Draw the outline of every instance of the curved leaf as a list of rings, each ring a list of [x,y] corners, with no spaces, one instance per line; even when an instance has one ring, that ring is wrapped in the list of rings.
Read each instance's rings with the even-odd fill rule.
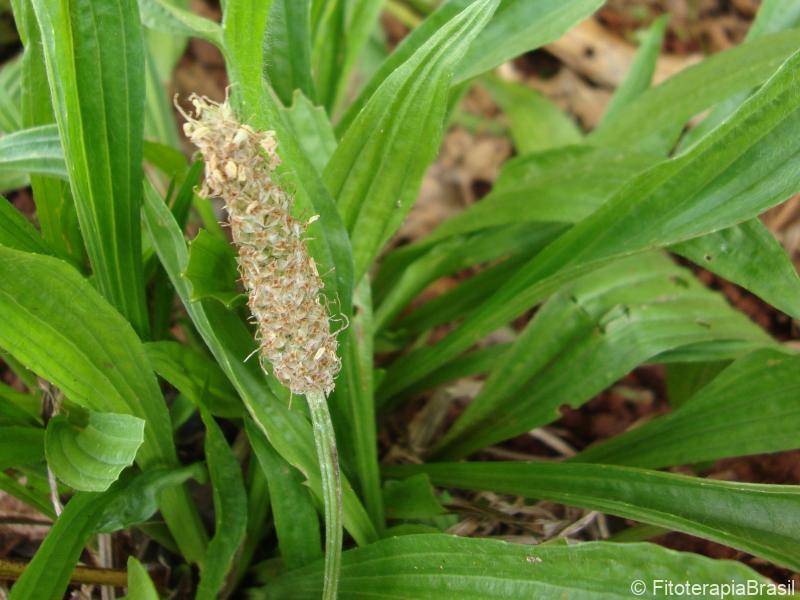
[[[136,454],[144,439],[145,420],[128,415],[90,411],[86,414],[67,417],[59,415],[51,418],[47,425],[45,448],[48,465],[60,480],[76,490],[100,492],[107,490],[125,468],[133,464]]]
[[[57,127],[53,125],[44,125],[22,130],[0,137],[0,173],[11,173],[22,172],[43,175],[50,175],[66,179],[67,173]]]
[[[222,49],[222,27],[217,23],[161,0],[138,0],[139,8],[142,24],[146,27],[155,31],[179,35],[191,36],[203,39]]]

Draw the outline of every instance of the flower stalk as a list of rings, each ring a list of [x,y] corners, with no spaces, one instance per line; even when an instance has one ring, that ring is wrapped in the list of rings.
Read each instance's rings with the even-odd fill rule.
[[[308,225],[291,216],[292,197],[278,182],[279,159],[274,131],[259,132],[237,120],[227,100],[219,104],[193,94],[190,99],[195,108],[195,116],[185,115],[184,133],[200,150],[206,163],[206,175],[202,193],[209,197],[221,197],[225,202],[242,281],[248,293],[248,306],[257,325],[260,364],[292,392],[306,396],[312,423],[321,477],[326,536],[324,599],[336,599],[342,540],[342,495],[335,436],[325,396],[333,390],[341,364],[337,354],[337,332],[331,332],[331,318],[322,294],[323,284],[304,237]]]

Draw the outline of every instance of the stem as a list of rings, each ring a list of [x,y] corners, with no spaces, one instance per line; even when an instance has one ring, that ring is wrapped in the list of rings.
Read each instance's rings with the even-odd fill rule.
[[[308,392],[306,396],[312,421],[321,477],[321,484],[324,503],[326,540],[323,591],[323,600],[336,600],[337,592],[343,533],[342,524],[342,495],[335,436],[325,396],[320,392]]]
[[[70,578],[70,583],[75,584],[85,584],[102,585],[123,588],[127,586],[127,571],[116,569],[104,569],[80,566],[75,568]],[[0,559],[0,580],[17,580],[29,563]]]

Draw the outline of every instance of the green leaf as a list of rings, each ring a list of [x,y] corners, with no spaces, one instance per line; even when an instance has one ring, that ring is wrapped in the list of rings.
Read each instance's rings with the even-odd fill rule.
[[[602,146],[608,144],[617,148],[634,149],[665,154],[673,147],[687,121],[705,109],[739,92],[748,90],[765,82],[774,71],[795,52],[800,44],[800,31],[796,30],[768,35],[711,56],[701,62],[686,69],[640,96],[623,111],[603,121],[588,138],[591,143]]]
[[[248,122],[258,117],[263,107],[264,93],[262,78],[264,71],[263,41],[265,34],[268,16],[272,0],[263,0],[256,2],[249,0],[226,0],[223,15],[222,27],[227,69],[232,88],[233,97],[240,109],[240,113]],[[254,122],[258,127],[265,123]]]
[[[0,431],[0,470],[40,462],[44,457],[44,430],[38,427],[8,426],[1,426]]]
[[[189,261],[184,275],[191,283],[193,292],[192,301],[196,301],[204,298],[215,298],[230,308],[246,302],[246,296],[238,287],[239,273],[234,250],[227,241],[214,236],[202,228],[190,245]]]
[[[156,513],[159,507],[159,496],[170,488],[179,487],[192,478],[203,484],[207,478],[206,472],[201,463],[180,467],[151,467],[144,472],[123,481],[111,488],[120,490],[109,502],[98,519],[95,528],[98,533],[110,533],[144,523]]]
[[[48,465],[61,481],[76,490],[99,492],[107,490],[125,468],[133,464],[136,454],[144,439],[145,421],[136,417],[122,414],[74,411],[67,417],[58,415],[48,421],[45,442],[45,449]]]
[[[672,465],[695,463],[729,457],[796,449],[800,444],[797,439],[800,417],[796,402],[800,388],[800,357],[786,354],[777,350],[763,350],[742,357],[724,370],[712,381],[672,412],[606,441],[594,445],[578,455],[574,460],[657,468]]]
[[[322,107],[314,106],[312,102],[298,90],[295,90],[290,109],[280,109],[285,113],[287,122],[304,154],[313,165],[321,176],[327,163],[337,147],[337,140],[331,123]]]
[[[142,25],[158,32],[195,37],[203,39],[222,49],[222,28],[218,23],[185,10],[163,0],[138,0],[139,9]]]
[[[503,0],[492,20],[476,40],[459,66],[458,73],[454,83],[459,83],[485,72],[519,55],[542,46],[562,36],[570,28],[593,14],[603,4],[603,0],[538,0],[534,3],[527,0]]]
[[[439,278],[461,271],[479,264],[516,255],[531,256],[553,241],[564,229],[560,224],[542,223],[527,224],[488,228],[472,234],[451,237],[436,245],[425,254],[410,264],[404,264],[403,249],[387,257],[383,263],[379,278],[375,283],[378,291],[391,285],[390,291],[381,298],[381,302],[375,316],[375,331],[381,331],[420,293],[431,283]],[[392,258],[401,258],[396,264],[392,264]]]
[[[669,20],[669,15],[664,14],[653,22],[642,41],[636,56],[624,81],[615,91],[613,96],[603,115],[603,120],[610,119],[624,111],[631,103],[650,87],[652,79],[661,50],[667,25]]]
[[[42,254],[53,254],[52,250],[31,223],[4,197],[0,196],[0,245],[6,246],[13,249]]]
[[[31,393],[23,393],[16,390],[7,384],[0,382],[0,424],[5,425],[37,425],[41,423],[42,419],[40,415],[42,405],[40,395]]]
[[[487,88],[495,102],[499,105],[508,120],[511,136],[515,147],[520,155],[524,155],[539,151],[580,142],[582,137],[580,130],[572,119],[566,115],[540,93],[524,84],[487,77],[480,82]]]
[[[0,71],[0,132],[8,134],[22,128],[22,118],[20,112],[22,60],[15,59],[5,63]]]
[[[440,143],[450,84],[454,69],[471,42],[491,16],[499,0],[478,0],[449,21],[383,82],[350,126],[326,168],[325,181],[337,201],[345,226],[350,233],[353,246],[355,281],[359,281],[382,246],[396,230],[413,204],[425,170],[433,159]]]
[[[765,225],[759,219],[753,219],[738,226],[725,229],[672,246],[670,250],[749,290],[778,309],[795,318],[800,320],[800,279],[793,264],[780,244]]]
[[[303,416],[290,410],[272,394],[265,382],[263,374],[255,361],[246,362],[245,358],[255,349],[255,341],[240,319],[213,301],[191,303],[191,286],[181,276],[188,262],[188,253],[183,235],[169,210],[153,190],[149,193],[145,195],[144,219],[153,245],[192,321],[219,365],[236,389],[254,421],[283,458],[306,476],[316,496],[321,498],[321,485],[311,426]],[[345,526],[358,543],[364,544],[377,538],[377,533],[346,478],[342,475],[342,480]]]
[[[659,156],[581,145],[576,145],[539,152],[510,160],[504,166],[490,194],[440,225],[430,236],[409,247],[422,248],[453,235],[467,233],[494,226],[518,224],[522,222],[546,222],[575,223],[587,217],[618,191],[625,182],[660,161]]]
[[[244,409],[236,392],[225,375],[216,363],[204,354],[178,342],[164,341],[145,344],[145,351],[156,372],[174,387],[191,399],[195,406],[205,406],[213,415],[228,418],[237,418],[242,416]]]
[[[798,52],[754,95],[733,116],[690,151],[678,158],[666,161],[629,181],[615,196],[537,255],[476,310],[460,327],[436,345],[407,354],[396,362],[384,381],[380,396],[389,396],[434,370],[467,349],[481,338],[544,299],[566,281],[613,258],[673,244],[746,221],[782,201],[800,189],[800,172],[793,166],[800,149],[800,81],[794,76],[800,62]]]
[[[347,14],[352,4],[346,0],[312,0],[312,29],[314,34],[312,59],[313,63],[312,69],[315,75],[318,101],[332,114],[337,97],[340,92],[342,70],[344,66],[347,29]]]
[[[573,25],[590,15],[602,5],[602,0],[539,0],[532,2],[525,0],[502,0],[491,21],[475,40],[473,46],[459,64],[453,84],[461,83],[529,50],[534,49],[558,38]],[[346,131],[374,93],[394,71],[432,38],[451,19],[471,4],[473,0],[449,0],[406,37],[383,63],[363,89],[342,118],[337,129],[340,133]]]
[[[22,63],[22,80],[21,101],[22,123],[24,127],[33,127],[54,124],[55,120],[50,96],[41,92],[48,87],[43,47],[32,4],[28,2],[19,2],[15,7],[16,24],[25,45]],[[36,207],[36,214],[43,236],[53,247],[58,249],[59,255],[75,257],[76,263],[84,263],[84,247],[75,212],[75,208],[66,182],[52,177],[32,176],[30,182]],[[66,179],[66,166],[62,177]]]
[[[386,482],[383,493],[387,517],[391,519],[427,519],[446,513],[444,508],[434,492],[429,479],[425,474],[419,474],[400,481],[391,480]]]
[[[339,425],[338,438],[342,456],[350,451],[366,508],[376,528],[380,531],[384,526],[383,503],[381,496],[377,446],[375,442],[377,435],[375,413],[373,370],[374,350],[373,346],[374,328],[372,318],[372,303],[369,277],[365,276],[356,290],[354,297],[354,313],[350,326],[341,337],[342,370],[337,379],[337,383],[331,398],[331,404],[334,410],[335,423]]]
[[[71,267],[59,260],[0,247],[0,336],[0,346],[37,374],[60,388],[69,400],[91,410],[133,415],[146,420],[144,443],[137,456],[140,466],[177,463],[168,413],[156,380],[141,344],[129,323],[87,282]],[[162,509],[178,540],[189,557],[202,546],[202,538],[192,540],[191,535],[199,531],[197,515],[184,491],[179,489],[165,494]]]
[[[300,472],[287,463],[269,444],[264,435],[250,419],[245,419],[245,427],[251,446],[266,477],[272,502],[273,517],[281,558],[288,569],[300,568],[322,557],[322,544],[320,534],[319,520],[309,490],[304,484],[304,479]]]
[[[236,554],[245,536],[247,525],[247,500],[241,468],[214,419],[205,409],[201,408],[200,412],[206,428],[206,435],[204,449],[213,491],[215,520],[215,533],[209,543],[202,569],[196,599],[211,600],[218,598],[232,569]]]
[[[682,582],[686,580],[714,584],[745,583],[752,579],[763,581],[756,573],[739,563],[713,560],[690,553],[680,553],[650,544],[617,544],[594,542],[571,545],[549,545],[531,546],[486,539],[463,538],[441,534],[423,534],[389,538],[366,547],[345,552],[343,558],[341,588],[342,596],[349,599],[442,600],[505,600],[511,598],[535,598],[539,600],[627,600],[631,598],[631,580]],[[322,584],[321,563],[270,580],[264,588],[252,592],[255,599],[308,600],[319,598]],[[661,595],[655,592],[642,597],[656,598]]]
[[[13,586],[9,595],[9,600],[28,600],[32,598],[39,600],[61,600],[66,590],[71,575],[89,538],[94,531],[98,517],[112,497],[113,493],[100,494],[87,492],[75,495],[66,505],[63,511],[51,528],[32,560],[27,566],[19,579]]]
[[[127,561],[128,579],[128,589],[127,600],[159,600],[160,597],[145,567],[133,556],[129,556]]]
[[[435,485],[465,489],[484,490],[557,502],[610,514],[683,532],[727,545],[796,570],[800,564],[800,491],[798,486],[752,484],[711,480],[620,466],[515,462],[470,462],[393,466],[385,468],[386,475],[404,477],[419,473],[427,473]]]
[[[627,258],[602,267],[564,287],[544,304],[507,353],[502,356],[479,393],[443,439],[439,448],[446,457],[464,456],[473,451],[551,422],[560,416],[559,409],[562,405],[579,406],[644,362],[673,349],[717,340],[743,342],[753,348],[775,344],[770,337],[746,317],[729,306],[724,297],[709,290],[693,277],[691,272],[677,266],[668,257],[653,253]]]
[[[69,4],[53,0],[32,0],[42,37],[51,95],[81,229],[99,289],[142,335],[147,333],[148,325],[141,255],[141,231],[140,218],[145,86],[142,34],[136,3],[119,0],[76,0]]]
[[[57,128],[53,125],[45,125],[22,130],[0,137],[0,172],[6,173],[21,172],[49,175],[66,178],[67,174]]]
[[[311,75],[310,0],[272,0],[264,41],[264,76],[286,107],[292,103],[295,90],[300,90],[307,98],[314,99],[315,95],[314,85]]]

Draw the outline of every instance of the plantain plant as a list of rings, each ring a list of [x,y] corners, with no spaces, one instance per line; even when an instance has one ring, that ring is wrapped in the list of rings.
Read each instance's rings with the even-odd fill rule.
[[[698,475],[710,460],[799,448],[800,357],[703,285],[686,265],[690,261],[744,288],[792,318],[800,318],[800,281],[789,258],[758,216],[800,192],[800,21],[797,0],[765,0],[746,41],[650,87],[666,23],[656,20],[601,123],[587,135],[531,89],[495,77],[495,67],[557,38],[603,5],[602,0],[416,0],[225,0],[220,23],[196,15],[183,0],[10,0],[24,51],[0,70],[0,187],[7,192],[30,186],[36,223],[0,198],[0,345],[3,360],[26,391],[0,384],[0,489],[53,520],[48,534],[29,564],[0,561],[12,600],[62,598],[71,581],[125,587],[129,598],[152,600],[180,587],[189,597],[316,598],[595,598],[664,597],[654,581],[728,585],[729,598],[778,589],[743,564],[672,551],[645,541],[668,530],[683,532],[729,546],[787,569],[800,570],[800,487],[710,480]],[[487,196],[408,246],[390,244],[410,210],[461,98],[473,85],[485,86],[502,110],[516,150]],[[556,421],[561,405],[579,407],[641,364],[666,364],[674,385],[669,412],[561,461],[491,461],[480,451]],[[639,522],[604,540],[567,544],[555,539],[537,545],[450,535],[456,490],[486,491],[576,507]],[[457,418],[402,461],[379,455],[377,423],[457,379],[480,376],[481,388]],[[166,82],[189,37],[202,38],[222,51],[231,85],[222,105],[196,98],[185,132],[203,153],[185,154]],[[103,554],[110,534],[131,529],[150,553],[127,557],[127,572],[106,568],[75,569],[82,556]],[[413,21],[414,28],[382,62],[366,60],[384,7]],[[155,544],[173,566],[174,578],[157,590],[145,566]],[[474,267],[472,276],[421,306],[416,300],[432,281]],[[183,461],[177,452],[200,427],[204,447]],[[490,335],[514,321],[526,324],[503,342]],[[206,493],[214,510],[196,505]]]

